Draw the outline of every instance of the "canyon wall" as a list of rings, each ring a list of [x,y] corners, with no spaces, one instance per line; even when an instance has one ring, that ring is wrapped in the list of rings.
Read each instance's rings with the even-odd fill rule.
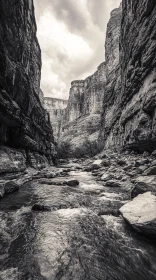
[[[103,100],[105,83],[105,63],[101,63],[96,72],[92,75],[88,77],[84,80],[79,80],[71,82],[71,86],[67,108],[64,111],[59,142],[61,143],[67,143],[71,156],[80,156],[84,155],[88,153],[93,154],[96,152],[98,136],[99,133],[101,116]]]
[[[0,71],[0,153],[1,155],[2,146],[6,146],[17,149],[21,149],[25,151],[28,158],[26,158],[35,164],[42,161],[42,160],[52,162],[55,153],[54,140],[49,115],[43,108],[43,99],[40,90],[41,66],[41,52],[36,35],[36,25],[34,11],[33,0],[28,1],[24,0],[19,1],[15,0],[11,0],[11,7],[9,0],[0,0],[0,7],[1,14],[0,21],[0,60],[1,64]]]
[[[57,142],[59,137],[60,137],[60,133],[61,129],[62,121],[64,113],[64,109],[67,107],[68,101],[66,100],[54,98],[46,97],[44,99],[44,108],[48,111],[50,115],[50,119],[53,129],[53,133],[55,141]]]
[[[122,0],[122,8],[116,9],[111,13],[111,18],[108,24],[106,43],[106,87],[104,97],[104,101],[102,117],[102,125],[100,135],[100,141],[106,149],[112,147],[119,148],[128,148],[133,149],[139,152],[148,151],[150,152],[156,149],[156,58],[155,54],[156,50],[156,31],[155,27],[156,21],[156,4],[154,0],[142,1]]]

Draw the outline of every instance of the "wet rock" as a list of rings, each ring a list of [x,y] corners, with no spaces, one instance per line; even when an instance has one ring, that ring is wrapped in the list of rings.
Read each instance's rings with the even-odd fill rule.
[[[148,164],[150,162],[149,159],[141,159],[143,160],[138,160],[136,161],[134,166],[136,167],[140,167],[140,166]]]
[[[50,206],[46,206],[41,204],[35,204],[32,206],[32,210],[35,211],[41,211],[50,212],[51,211],[51,207]]]
[[[101,168],[102,166],[103,161],[101,159],[97,159],[99,160],[94,161],[91,166],[91,168],[92,170]]]
[[[129,171],[132,169],[132,165],[128,165],[122,168],[124,169],[122,170]]]
[[[113,187],[117,188],[122,186],[120,182],[116,180],[109,180],[106,182],[106,186],[109,187]]]
[[[117,164],[121,166],[123,166],[127,165],[127,161],[123,159],[119,159],[118,161],[117,159]]]
[[[73,180],[75,179],[71,180],[68,180],[63,183],[69,186],[74,187],[79,185],[79,181],[77,180]]]
[[[9,181],[11,182],[6,182],[5,185],[5,194],[9,194],[13,192],[15,192],[19,190],[19,184],[15,183],[17,182]]]
[[[133,199],[134,200],[130,202],[124,205],[124,206],[120,208],[120,211],[126,221],[131,224],[131,225],[135,230],[144,234],[144,235],[155,236],[156,238],[156,197],[149,192],[142,194]]]
[[[145,169],[146,171],[148,167],[145,165],[141,166],[136,170],[138,170],[138,174],[140,174],[144,173]]]
[[[102,160],[102,164],[101,162],[102,166],[107,167],[109,167],[111,163],[110,162],[109,160]]]
[[[56,174],[54,173],[48,173],[43,176],[48,179],[55,178],[56,176]]]
[[[151,167],[146,170],[145,169],[144,175],[148,176],[151,175],[156,175],[156,166],[153,166]]]
[[[105,182],[106,181],[113,179],[113,175],[108,173],[104,173],[100,179],[100,180]]]
[[[135,185],[133,189],[132,188],[131,197],[133,198],[140,194],[144,194],[143,193],[151,191],[154,194],[156,194],[156,176],[142,176],[138,177],[138,178],[134,180]]]
[[[150,162],[151,167],[152,166],[156,166],[156,160],[152,160],[152,162]]]

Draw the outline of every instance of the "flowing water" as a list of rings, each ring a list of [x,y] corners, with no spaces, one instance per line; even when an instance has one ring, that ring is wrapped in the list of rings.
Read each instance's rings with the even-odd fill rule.
[[[121,194],[113,193],[96,182],[94,177],[89,173],[79,171],[70,173],[69,178],[77,178],[80,182],[80,186],[74,187],[48,184],[42,180],[35,181],[26,184],[21,188],[19,192],[7,196],[0,201],[0,221],[1,225],[0,232],[0,279],[3,280],[156,280],[156,244],[134,232],[118,214],[118,209],[128,197],[126,191]],[[51,207],[51,212],[37,212],[30,210],[35,203],[39,203]],[[64,179],[58,178],[57,182]],[[51,182],[55,179],[48,179]]]

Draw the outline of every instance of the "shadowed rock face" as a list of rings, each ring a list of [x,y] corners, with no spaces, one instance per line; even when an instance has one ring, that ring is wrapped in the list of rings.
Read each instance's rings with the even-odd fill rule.
[[[103,100],[105,83],[105,63],[102,63],[94,74],[88,77],[84,80],[79,80],[71,82],[71,88],[67,107],[64,111],[61,130],[60,141],[61,142],[63,141],[69,143],[71,148],[71,152],[73,156],[82,156],[90,153],[89,150],[92,149],[91,145],[95,146],[97,145],[97,141],[100,128],[101,115],[102,109]]]
[[[10,7],[10,0],[2,0],[0,3],[0,10],[1,14],[0,21],[0,59],[1,63],[0,70],[0,135],[1,133],[0,145],[5,145],[26,150],[35,153],[41,153],[51,160],[53,152],[53,135],[48,113],[42,107],[40,87],[41,67],[41,53],[37,38],[36,37],[36,27],[33,2],[32,0],[28,1],[24,0],[18,1],[13,0]]]
[[[156,18],[156,5],[155,1],[134,1],[122,0],[122,14],[121,8],[114,10],[111,14],[111,18],[108,24],[106,43],[106,87],[104,99],[104,105],[102,121],[101,137],[106,148],[111,147],[127,147],[137,150],[138,152],[147,151],[152,152],[156,147],[156,85],[156,60],[155,56],[156,46],[156,32],[155,28]]]

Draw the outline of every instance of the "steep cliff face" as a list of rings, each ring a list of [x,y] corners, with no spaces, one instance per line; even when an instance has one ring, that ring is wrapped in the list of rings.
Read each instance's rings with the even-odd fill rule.
[[[88,77],[84,80],[72,81],[71,86],[70,93],[67,107],[64,111],[64,114],[62,120],[61,134],[60,138],[60,142],[65,142],[69,144],[71,153],[73,156],[75,155],[88,153],[88,145],[92,150],[92,146],[96,147],[97,143],[98,135],[100,127],[100,117],[102,110],[102,103],[104,94],[105,80],[105,63],[102,63],[94,74]]]
[[[135,149],[139,152],[146,151],[153,151],[156,147],[156,62],[155,54],[156,48],[156,32],[155,28],[156,18],[156,5],[155,1],[136,1],[122,0],[122,15],[121,12],[121,8],[113,11],[108,26],[106,42],[106,76],[107,82],[104,99],[104,107],[103,111],[101,135],[103,135],[103,143],[105,148],[112,147],[125,147]],[[111,35],[113,30],[115,31],[115,40],[111,39]],[[111,65],[113,65],[113,71],[107,71],[107,69],[111,69]],[[109,80],[113,86],[108,88]],[[116,51],[116,56],[114,56],[114,48]]]
[[[120,4],[120,7],[116,9],[111,12],[111,16],[107,26],[105,46],[105,52],[106,74],[106,85],[104,93],[103,107],[102,118],[102,127],[100,133],[100,144],[107,146],[107,141],[111,146],[110,134],[113,127],[116,123],[119,117],[121,112],[121,108],[120,104],[121,100],[121,70],[119,56],[119,41],[121,29],[121,23],[122,9]]]
[[[1,136],[0,141],[0,145],[6,145],[14,148],[23,149],[28,152],[34,153],[33,158],[37,152],[38,153],[46,156],[51,161],[54,152],[52,128],[50,122],[48,113],[44,109],[41,103],[40,98],[41,54],[40,48],[36,36],[36,26],[34,12],[33,0],[26,1],[26,0],[17,1],[13,0],[10,7],[10,0],[2,0],[0,3],[1,18],[0,16],[0,59],[1,63],[0,72],[0,132]]]
[[[123,12],[121,30],[120,47],[121,45],[121,61],[122,81],[123,107],[124,109],[122,113],[120,122],[124,133],[124,140],[126,145],[141,151],[144,150],[151,151],[156,148],[156,55],[155,57],[156,49],[156,31],[155,27],[156,21],[156,3],[154,0],[140,1],[131,1],[123,0]]]
[[[59,137],[60,137],[60,133],[62,122],[63,117],[64,113],[64,110],[67,106],[68,102],[69,101],[65,100],[54,98],[45,97],[44,100],[44,105],[45,109],[49,112],[50,116],[50,120],[53,128],[53,133],[55,141],[57,142]]]

